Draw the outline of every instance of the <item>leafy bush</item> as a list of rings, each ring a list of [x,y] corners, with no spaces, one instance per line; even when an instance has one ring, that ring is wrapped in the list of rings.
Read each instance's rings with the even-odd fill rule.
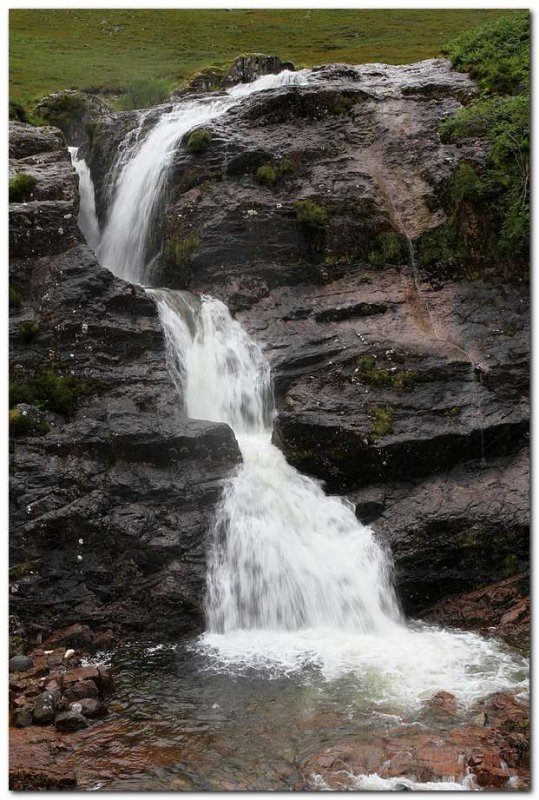
[[[274,164],[266,164],[259,166],[255,174],[257,181],[271,188],[282,178],[287,175],[291,174],[295,172],[295,167],[290,159],[285,158]]]
[[[24,202],[30,199],[36,185],[36,179],[31,175],[24,173],[19,173],[9,179],[9,202]]]
[[[32,341],[39,333],[40,327],[39,323],[35,320],[28,320],[22,321],[17,326],[19,334],[20,334],[24,342],[28,342]]]
[[[305,228],[314,233],[325,233],[329,226],[329,214],[326,208],[309,199],[305,199],[294,203],[297,219]]]
[[[383,266],[389,264],[400,264],[405,263],[408,259],[408,254],[406,251],[406,245],[404,239],[392,231],[387,231],[379,234],[376,238],[373,244],[372,249],[368,254],[368,258],[369,262],[376,266]]]
[[[164,255],[166,266],[187,266],[196,256],[200,251],[201,241],[199,236],[193,231],[187,234],[183,239],[172,239],[166,242]]]
[[[530,71],[530,18],[528,12],[512,14],[480,27],[466,31],[446,46],[443,52],[449,57],[454,67],[461,72],[469,72],[473,78],[477,80],[483,92],[489,94],[514,94],[523,91],[529,87]]]
[[[470,138],[486,137],[492,146],[488,161],[478,173],[470,168],[457,170],[448,191],[454,212],[462,201],[466,200],[480,206],[484,216],[490,220],[492,229],[497,232],[490,256],[527,257],[529,249],[530,202],[529,198],[530,146],[530,34],[528,13],[515,14],[461,35],[446,50],[456,69],[470,72],[482,88],[482,96],[461,109],[455,116],[445,120],[439,129],[443,141],[452,142]]]
[[[43,410],[48,410],[69,417],[75,413],[79,398],[89,394],[94,387],[90,384],[70,376],[59,375],[51,370],[47,370],[35,376],[26,383],[18,382],[11,383],[9,389],[9,401],[10,407],[23,403],[34,405]]]
[[[30,414],[26,414],[18,409],[11,409],[9,412],[9,431],[12,436],[24,435],[32,432],[40,434],[44,434],[48,432],[49,426],[46,420],[35,420]]]
[[[48,124],[55,126],[61,129],[65,136],[69,139],[74,118],[79,119],[84,114],[86,105],[85,98],[81,93],[61,93],[37,106]]]
[[[164,80],[147,77],[137,79],[132,81],[124,88],[123,93],[120,97],[118,102],[120,109],[125,111],[149,107],[160,104],[166,101],[170,93],[170,89],[168,83]]]
[[[188,151],[193,154],[200,154],[206,151],[213,135],[205,128],[197,128],[188,135],[186,145]]]
[[[9,101],[9,119],[37,126],[47,125],[45,120],[31,113],[22,103],[15,101]]]

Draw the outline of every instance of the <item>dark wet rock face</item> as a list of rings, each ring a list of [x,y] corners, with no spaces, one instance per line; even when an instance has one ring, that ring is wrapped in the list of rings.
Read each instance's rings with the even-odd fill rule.
[[[446,192],[459,162],[483,163],[488,147],[479,139],[461,146],[442,144],[437,132],[441,121],[478,93],[472,81],[439,59],[402,67],[331,65],[314,69],[306,86],[285,86],[251,96],[207,127],[211,135],[203,152],[192,153],[179,141],[160,213],[163,251],[180,255],[156,263],[153,284],[206,292],[225,301],[251,335],[264,345],[272,366],[279,414],[274,436],[292,464],[326,482],[328,491],[348,495],[356,504],[358,519],[371,525],[395,557],[395,579],[406,611],[418,615],[439,603],[527,572],[528,560],[528,285],[512,264],[489,264],[471,276],[448,255],[427,273],[410,244],[447,222]],[[30,568],[12,597],[33,614],[39,588],[52,618],[71,609],[66,622],[123,619],[134,625],[149,626],[149,596],[162,610],[179,604],[187,613],[175,617],[179,631],[198,625],[207,521],[223,476],[239,456],[227,428],[181,419],[164,361],[162,336],[152,302],[138,289],[126,286],[98,268],[86,247],[57,245],[54,235],[37,247],[19,235],[27,209],[15,206],[12,278],[31,302],[12,316],[13,369],[25,374],[51,359],[67,370],[69,364],[90,383],[73,420],[48,415],[49,433],[16,441],[12,463],[16,501],[16,559],[22,560],[28,540],[49,579]],[[105,222],[117,154],[147,134],[171,103],[143,112],[103,113],[93,135],[90,159],[100,221]],[[250,80],[275,69],[258,61],[237,61],[234,80]],[[20,160],[41,153],[37,141],[26,142],[25,125],[13,128]],[[29,348],[19,337],[18,323],[36,319],[42,331]],[[444,623],[461,614],[451,599]],[[62,152],[56,139],[45,150]]]
[[[142,290],[116,279],[98,264],[72,222],[72,240],[57,234],[55,222],[40,214],[40,231],[33,226],[21,246],[15,232],[11,248],[10,285],[21,298],[10,314],[10,381],[24,401],[16,409],[37,421],[30,430],[14,430],[10,445],[11,609],[15,627],[25,635],[47,634],[60,624],[85,623],[162,639],[201,627],[205,573],[206,535],[221,485],[240,458],[236,442],[228,426],[186,419],[167,369],[163,336],[154,303]],[[65,177],[56,199],[45,202],[63,209],[65,193],[72,195],[71,210],[74,221],[78,203],[76,178],[56,131],[15,124],[14,168],[19,170],[29,150],[41,166],[35,190],[55,179],[57,160],[52,160],[51,175],[47,174],[48,153],[57,152]],[[32,406],[34,387],[45,393],[45,409]],[[10,206],[14,231],[20,231],[18,204]],[[50,142],[59,151],[36,152],[40,142]],[[24,323],[30,319],[38,324],[30,340]],[[24,145],[25,133],[32,139]]]
[[[253,95],[208,127],[212,135],[204,154],[192,154],[179,142],[164,208],[164,243],[183,255],[176,262],[158,265],[152,278],[155,284],[206,292],[224,300],[246,328],[265,347],[272,365],[279,413],[274,438],[294,466],[325,481],[329,491],[348,495],[356,503],[358,519],[372,525],[394,556],[397,585],[406,611],[416,615],[439,601],[503,580],[528,568],[528,386],[529,364],[528,285],[511,263],[482,265],[479,274],[470,275],[447,252],[436,269],[424,270],[412,243],[447,222],[446,192],[459,162],[481,164],[489,150],[481,139],[460,147],[441,143],[437,130],[442,120],[478,93],[470,78],[450,71],[448,62],[438,59],[402,67],[332,65],[314,69],[306,86],[287,86]],[[119,144],[118,130],[135,130],[142,118],[119,114],[93,153],[99,195],[100,163],[111,159]],[[153,126],[151,113],[142,124]]]

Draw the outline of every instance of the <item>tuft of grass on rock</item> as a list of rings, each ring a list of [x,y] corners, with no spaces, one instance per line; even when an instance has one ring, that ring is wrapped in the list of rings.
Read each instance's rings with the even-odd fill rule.
[[[385,437],[393,432],[393,426],[395,414],[395,410],[390,407],[383,408],[377,407],[370,407],[368,410],[372,420],[372,424],[371,431],[368,436],[368,440],[370,444],[375,444],[379,438]]]
[[[10,383],[9,390],[9,406],[14,407],[21,403],[33,405],[42,410],[48,410],[68,418],[75,413],[80,398],[88,395],[97,387],[90,383],[71,376],[59,375],[49,368],[25,382],[19,381]]]
[[[19,203],[30,200],[36,185],[36,179],[31,175],[24,173],[19,173],[9,179],[9,202]]]
[[[207,149],[212,138],[212,134],[206,128],[202,127],[194,130],[187,136],[186,145],[187,150],[192,154],[197,155],[204,153]]]
[[[309,199],[304,199],[294,203],[297,218],[304,228],[313,233],[322,234],[326,232],[329,227],[329,213],[326,208]]]

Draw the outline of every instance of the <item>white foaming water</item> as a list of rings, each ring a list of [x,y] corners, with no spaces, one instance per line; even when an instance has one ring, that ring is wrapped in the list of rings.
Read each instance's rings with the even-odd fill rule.
[[[412,709],[441,689],[452,692],[466,705],[488,693],[526,685],[526,663],[495,642],[472,634],[424,626],[408,627],[402,619],[391,583],[391,561],[376,541],[371,529],[357,520],[350,502],[325,495],[319,483],[295,471],[271,442],[271,426],[274,414],[269,367],[261,348],[251,340],[221,302],[205,296],[198,302],[178,292],[156,289],[155,296],[166,335],[171,366],[190,417],[226,422],[234,429],[243,457],[243,464],[226,486],[217,512],[209,561],[207,587],[208,631],[200,641],[214,668],[235,672],[251,668],[261,669],[270,675],[297,674],[306,667],[315,666],[330,680],[352,673],[376,703],[390,701]]]
[[[350,780],[349,791],[392,791],[401,790],[418,791],[477,791],[477,785],[472,775],[465,776],[462,781],[446,780],[435,782],[420,782],[405,778],[382,778],[376,773],[356,775],[343,769],[340,773]],[[312,788],[323,791],[334,791],[335,789],[326,782],[322,776],[314,774],[311,779]]]
[[[95,251],[98,249],[100,238],[100,231],[96,213],[94,187],[89,168],[86,163],[85,159],[78,157],[78,147],[68,147],[71,157],[71,161],[77,172],[79,177],[79,193],[80,197],[79,210],[77,221],[79,228],[83,234],[88,245]]]
[[[292,72],[286,70],[276,75],[266,75],[251,83],[234,86],[216,99],[200,99],[183,102],[164,115],[141,143],[139,135],[141,124],[133,141],[131,153],[124,147],[118,158],[122,166],[119,170],[113,167],[112,174],[117,176],[113,199],[98,254],[101,263],[118,276],[136,283],[144,282],[147,265],[148,236],[155,219],[166,184],[169,168],[173,160],[177,145],[184,134],[221,116],[248,95],[280,86],[304,84],[308,79],[306,71]]]

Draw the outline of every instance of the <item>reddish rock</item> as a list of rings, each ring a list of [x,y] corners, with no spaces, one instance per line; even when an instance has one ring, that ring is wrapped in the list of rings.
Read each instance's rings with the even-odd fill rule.
[[[61,646],[68,648],[93,649],[94,635],[88,625],[77,623],[70,626],[54,632],[42,644],[43,649],[51,649],[51,647],[57,647]]]
[[[445,691],[441,691],[434,695],[425,705],[421,716],[452,717],[457,715],[458,711],[457,701],[454,695]]]
[[[529,578],[524,574],[520,574],[502,581],[439,603],[422,615],[423,619],[443,625],[453,625],[464,629],[490,633],[505,638],[508,642],[520,646],[525,645],[529,642],[530,627]]]
[[[79,681],[89,680],[93,680],[97,683],[99,680],[99,672],[97,666],[88,666],[70,669],[63,673],[59,673],[59,677],[63,687],[64,691]],[[58,680],[58,675],[54,675],[55,679]]]
[[[500,788],[506,784],[511,775],[510,771],[506,768],[502,767],[500,757],[493,753],[488,753],[484,755],[472,756],[468,761],[468,766],[470,766],[475,774],[478,785],[484,788]]]
[[[99,695],[98,689],[94,681],[90,679],[79,681],[71,686],[65,694],[66,701],[69,703],[77,701],[83,698],[92,698],[97,699]]]
[[[9,789],[12,791],[27,791],[44,790],[67,789],[74,789],[77,785],[77,781],[74,773],[70,771],[57,770],[53,768],[43,770],[28,768],[16,768],[9,771]]]
[[[114,687],[114,682],[111,670],[107,666],[100,664],[98,667],[98,677],[97,684],[101,694],[108,694],[113,691]]]

